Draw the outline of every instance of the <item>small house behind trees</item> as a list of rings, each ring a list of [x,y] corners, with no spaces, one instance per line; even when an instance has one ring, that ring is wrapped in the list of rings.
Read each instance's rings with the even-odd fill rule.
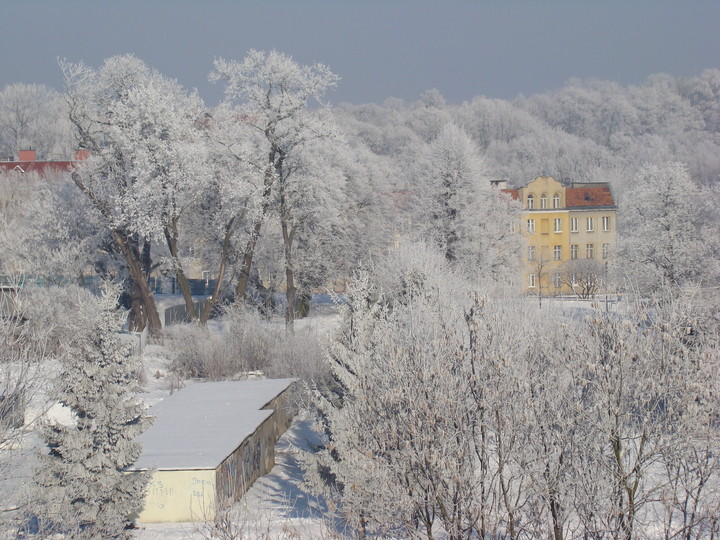
[[[146,493],[144,508],[138,517],[139,522],[169,522],[213,520],[216,511],[234,502],[261,476],[267,473],[274,466],[274,445],[292,421],[289,396],[294,379],[269,379],[264,380],[195,383],[172,395],[151,408],[149,412],[155,419],[154,425],[137,439],[143,446],[143,452],[130,471],[151,471],[152,477]]]

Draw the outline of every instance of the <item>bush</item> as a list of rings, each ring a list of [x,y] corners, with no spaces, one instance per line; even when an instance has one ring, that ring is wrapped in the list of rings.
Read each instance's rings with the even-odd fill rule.
[[[326,378],[328,370],[323,358],[323,351],[316,330],[307,327],[294,333],[285,332],[285,326],[263,321],[259,312],[235,307],[228,309],[220,319],[217,326],[206,328],[193,324],[174,325],[166,331],[172,370],[182,378],[199,378],[217,380],[235,377],[239,374],[258,371],[275,378],[294,377],[309,381],[320,382]]]
[[[170,368],[184,378],[201,378],[215,380],[227,379],[243,372],[265,370],[268,364],[268,351],[270,347],[271,338],[255,312],[237,309],[227,310],[221,320],[218,331],[193,324],[174,325],[166,330],[167,342],[172,364]]]

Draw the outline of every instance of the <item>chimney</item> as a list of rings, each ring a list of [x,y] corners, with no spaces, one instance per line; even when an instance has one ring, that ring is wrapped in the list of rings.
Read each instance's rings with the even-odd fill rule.
[[[86,159],[89,155],[89,150],[82,148],[80,148],[74,151],[74,161],[82,161]]]
[[[36,161],[36,151],[34,150],[29,149],[27,150],[20,150],[19,153],[19,161],[23,162],[24,161],[28,162],[31,161]]]

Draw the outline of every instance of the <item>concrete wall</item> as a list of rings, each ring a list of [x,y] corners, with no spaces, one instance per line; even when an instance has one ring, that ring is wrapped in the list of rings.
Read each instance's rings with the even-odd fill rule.
[[[275,445],[280,436],[287,430],[296,413],[290,406],[293,385],[271,400],[263,409],[273,409],[273,414],[266,419],[251,436],[246,439],[217,469],[216,483],[217,489],[217,498],[221,506],[231,504],[240,498],[258,478],[268,473],[275,464],[274,455]]]
[[[216,472],[213,468],[204,470],[183,470],[155,471],[152,475],[146,494],[144,508],[137,518],[138,522],[144,523],[161,522],[180,522],[201,521],[213,519],[216,506]]]

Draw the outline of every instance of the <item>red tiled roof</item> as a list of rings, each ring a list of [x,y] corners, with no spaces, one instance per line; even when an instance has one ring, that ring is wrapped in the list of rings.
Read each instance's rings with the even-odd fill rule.
[[[616,206],[609,185],[602,185],[600,186],[568,187],[565,194],[566,198],[566,207]]]
[[[21,173],[34,172],[43,175],[49,172],[56,173],[62,173],[70,170],[76,162],[74,161],[2,161],[0,164],[0,172],[10,172],[15,171]]]
[[[503,193],[510,195],[511,199],[515,200],[519,200],[519,191],[516,189],[501,189],[500,191]]]

